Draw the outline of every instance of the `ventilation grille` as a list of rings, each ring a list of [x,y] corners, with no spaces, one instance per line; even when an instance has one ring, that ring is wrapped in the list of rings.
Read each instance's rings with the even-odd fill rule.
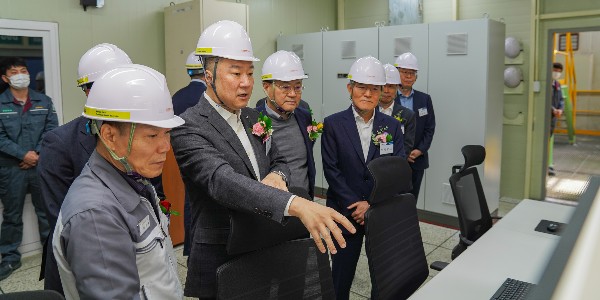
[[[394,55],[395,57],[399,56],[404,53],[409,52],[411,52],[411,47],[412,37],[401,37],[399,38],[395,38],[394,41]]]
[[[355,59],[356,57],[356,41],[342,41],[341,44],[341,58],[344,59]]]
[[[460,33],[458,34],[451,34],[447,36],[447,55],[465,55],[467,54],[468,46],[468,35],[465,33]]]
[[[304,53],[303,44],[293,44],[291,47],[293,52],[302,60],[304,60]]]

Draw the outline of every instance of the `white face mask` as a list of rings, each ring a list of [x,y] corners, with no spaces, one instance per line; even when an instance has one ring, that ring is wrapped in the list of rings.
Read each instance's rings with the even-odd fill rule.
[[[10,77],[9,76],[10,86],[18,90],[23,89],[24,89],[28,87],[30,83],[30,75],[28,74],[17,74]]]
[[[554,80],[557,80],[561,78],[562,74],[562,72],[552,72],[552,76]]]

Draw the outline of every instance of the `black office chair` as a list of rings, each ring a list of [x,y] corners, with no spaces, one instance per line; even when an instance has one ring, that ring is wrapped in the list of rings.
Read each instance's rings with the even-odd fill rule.
[[[328,254],[320,252],[312,239],[307,238],[284,243],[252,252],[241,256],[220,266],[217,271],[217,299],[335,299],[330,264]]]
[[[374,187],[369,199],[370,207],[365,214],[365,232],[366,240],[365,244],[372,284],[373,294],[376,299],[406,299],[417,290],[426,279],[429,273],[417,216],[416,201],[413,195],[408,192],[412,189],[411,176],[412,171],[406,160],[400,157],[381,157],[370,162],[368,168],[374,179]]]
[[[39,300],[64,300],[65,298],[59,293],[55,291],[51,290],[33,290],[31,291],[27,291],[8,293],[0,295],[0,300],[34,300],[32,299]]]

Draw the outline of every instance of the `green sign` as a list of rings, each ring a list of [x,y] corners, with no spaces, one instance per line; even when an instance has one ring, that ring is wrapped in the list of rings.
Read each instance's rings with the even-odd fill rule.
[[[23,37],[19,36],[14,36],[0,35],[0,45],[21,45],[23,42]]]

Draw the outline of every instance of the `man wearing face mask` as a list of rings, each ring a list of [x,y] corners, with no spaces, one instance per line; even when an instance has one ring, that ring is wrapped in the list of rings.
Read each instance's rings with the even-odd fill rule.
[[[314,197],[315,176],[316,172],[314,161],[313,150],[315,139],[309,137],[308,126],[312,125],[310,111],[299,107],[300,100],[303,88],[302,80],[308,78],[304,72],[300,59],[292,52],[281,50],[268,57],[262,69],[263,88],[267,96],[264,101],[255,109],[271,118],[273,126],[273,140],[277,143],[279,151],[285,158],[291,173],[289,186],[302,189],[308,193],[310,197]],[[298,147],[304,143],[305,147]]]
[[[9,84],[9,88],[0,95],[0,198],[4,206],[3,217],[0,235],[0,252],[2,259],[0,266],[0,280],[7,278],[12,272],[21,266],[21,255],[18,250],[22,240],[23,231],[22,214],[26,194],[30,193],[38,220],[40,239],[43,245],[49,233],[49,227],[41,197],[39,178],[36,171],[43,134],[59,126],[54,107],[50,98],[29,88],[30,76],[25,62],[22,58],[8,57],[0,65],[0,70],[3,81]]]
[[[560,83],[558,81],[562,75],[563,67],[561,63],[557,62],[553,63],[553,67],[552,78],[553,78],[552,85],[551,112],[550,140],[553,142],[553,133],[556,126],[557,120],[559,118],[562,116],[564,105],[564,97],[563,97]],[[555,176],[555,171],[552,164],[550,164],[548,170],[548,176]],[[549,160],[552,161],[552,159]]]

